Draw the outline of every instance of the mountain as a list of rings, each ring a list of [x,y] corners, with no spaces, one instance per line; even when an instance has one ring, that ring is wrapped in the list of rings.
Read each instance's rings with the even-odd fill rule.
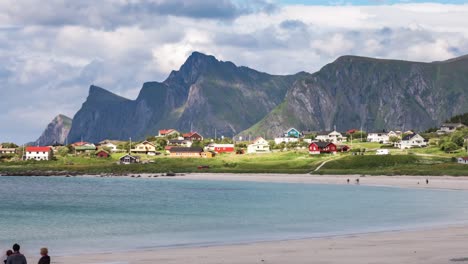
[[[295,127],[302,130],[330,130],[335,127],[342,131],[353,128],[368,130],[394,129],[403,130],[411,129],[422,130],[440,125],[446,119],[457,114],[468,112],[468,56],[441,62],[426,63],[392,60],[386,60],[344,55],[315,73],[301,75],[288,91],[283,102],[258,123],[239,135],[259,135],[276,136],[289,127]]]
[[[172,71],[164,82],[146,82],[135,100],[126,99],[96,86],[91,86],[88,98],[74,117],[69,137],[69,142],[81,140],[95,142],[105,139],[127,140],[131,136],[135,141],[157,133],[158,129],[173,128],[182,131],[194,130],[208,137],[241,135],[276,137],[291,126],[301,130],[332,130],[336,125],[337,131],[355,128],[367,130],[406,130],[411,129],[422,130],[439,125],[448,118],[457,114],[468,112],[468,56],[460,57],[446,61],[427,63],[348,56],[341,57],[312,74],[304,72],[284,76],[272,75],[219,60],[212,56],[194,52],[177,71]]]
[[[34,142],[29,145],[42,145],[40,146],[48,145],[52,145],[57,143],[64,144],[71,128],[72,124],[72,119],[64,115],[60,114],[54,118],[44,131],[40,137]]]
[[[194,130],[205,136],[223,135],[229,137],[239,133],[257,123],[282,102],[289,88],[303,73],[287,76],[277,76],[264,73],[245,67],[239,67],[231,62],[220,61],[215,58],[195,51],[177,71],[172,71],[168,78],[163,82],[148,82],[144,84],[136,100],[128,100],[96,86],[91,86],[87,99],[73,119],[72,127],[68,138],[70,142],[77,141],[82,138],[86,141],[96,142],[107,138],[125,140],[131,137],[136,140],[157,134],[158,129],[173,128],[182,131]]]

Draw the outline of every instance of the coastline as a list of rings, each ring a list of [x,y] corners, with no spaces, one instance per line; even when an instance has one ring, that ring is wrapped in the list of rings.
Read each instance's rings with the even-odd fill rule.
[[[423,227],[416,229],[411,229],[319,237],[313,238],[209,246],[195,246],[172,248],[155,248],[124,251],[61,256],[54,257],[54,263],[81,264],[119,264],[128,263],[135,264],[158,263],[178,264],[187,263],[213,264],[224,263],[228,264],[259,263],[289,263],[293,264],[312,263],[348,263],[352,264],[371,263],[403,263],[428,264],[454,263],[454,261],[468,261],[468,253],[465,246],[468,242],[468,223],[456,225],[450,223],[445,226]],[[207,173],[193,173],[180,175],[175,177],[160,177],[154,178],[154,174],[130,174],[126,176],[106,176],[134,180],[209,180],[224,181],[242,181],[307,184],[336,184],[347,185],[347,179],[351,179],[349,185],[356,185],[355,179],[359,178],[361,186],[374,186],[419,189],[431,189],[468,191],[468,177],[438,176],[425,177],[421,176],[373,176],[351,175],[320,175],[298,174],[229,174]],[[89,175],[84,177],[102,177],[95,175]],[[424,183],[427,177],[430,184]]]
[[[359,179],[359,185],[364,186],[387,187],[409,188],[422,189],[468,190],[468,176],[383,176],[345,175],[322,175],[300,174],[231,174],[227,173],[223,174],[207,173],[192,173],[179,177],[174,177],[174,179],[201,180],[243,181],[264,182],[289,183],[314,184],[331,184],[348,185],[347,180],[348,178],[350,181],[349,185],[356,185],[356,179]],[[426,184],[426,179],[429,179],[429,184]]]
[[[133,250],[135,251],[54,257],[54,263],[81,264],[92,264],[128,263],[133,264],[157,263],[180,264],[184,263],[217,264],[221,263],[232,264],[255,263],[289,263],[293,264],[314,263],[348,263],[352,264],[371,263],[393,263],[432,264],[453,263],[453,261],[463,261],[468,255],[465,246],[468,242],[468,226],[453,226],[420,230],[383,232],[307,239],[251,243],[231,245],[197,247],[162,249]]]

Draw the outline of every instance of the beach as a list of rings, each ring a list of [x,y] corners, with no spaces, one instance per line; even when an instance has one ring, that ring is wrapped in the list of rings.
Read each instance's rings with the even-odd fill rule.
[[[134,251],[108,254],[100,254],[60,257],[55,258],[54,263],[81,264],[105,264],[115,263],[144,264],[155,263],[178,264],[186,263],[199,264],[217,264],[221,263],[232,264],[259,263],[283,264],[324,263],[347,263],[351,264],[374,263],[388,264],[401,263],[424,264],[465,263],[468,259],[468,226],[459,226],[455,227],[439,228],[428,230],[388,232],[313,239],[273,242],[268,242],[238,245],[206,247]]]
[[[398,230],[387,232],[368,233],[307,239],[289,240],[202,247],[145,249],[126,252],[119,252],[71,256],[54,257],[54,263],[80,264],[129,263],[135,264],[154,263],[164,263],[175,264],[188,263],[213,264],[224,263],[228,264],[255,263],[355,263],[407,263],[420,264],[463,263],[468,262],[468,224],[441,227],[425,228],[410,230]],[[395,177],[383,176],[362,177],[358,175],[348,176],[277,175],[265,174],[252,175],[232,174],[187,174],[173,179],[272,182],[328,184],[347,184],[346,180],[350,178],[350,184],[356,184],[354,179],[359,178],[361,185],[378,186],[386,186],[404,188],[421,188],[463,190],[468,190],[468,177],[429,177],[429,184],[425,183],[426,177],[406,176],[399,176]]]

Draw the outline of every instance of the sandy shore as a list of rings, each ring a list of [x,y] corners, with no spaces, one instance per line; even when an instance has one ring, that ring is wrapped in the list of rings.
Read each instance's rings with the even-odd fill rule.
[[[298,174],[233,174],[195,173],[193,174],[186,174],[183,176],[173,177],[173,179],[206,180],[241,181],[267,182],[288,183],[319,184],[348,184],[346,179],[350,179],[350,184],[356,184],[356,179],[359,179],[359,184],[367,186],[381,186],[407,188],[445,189],[458,190],[468,190],[468,176],[459,177],[445,176],[430,176],[426,177],[422,176],[371,176],[349,175],[320,175]],[[429,179],[429,184],[426,184],[426,179]],[[143,178],[149,175],[142,175]]]
[[[420,230],[385,232],[311,239],[269,242],[223,246],[168,249],[158,249],[106,254],[96,254],[58,257],[54,258],[54,263],[78,264],[122,264],[126,263],[139,264],[159,263],[176,264],[188,263],[210,264],[279,263],[283,264],[308,263],[346,263],[351,264],[374,263],[404,263],[421,264],[468,263],[468,225]],[[468,190],[468,177],[428,177],[429,184],[425,183],[426,177],[408,176],[374,176],[362,177],[358,175],[352,176],[329,176],[258,174],[254,175],[232,174],[187,174],[170,179],[246,181],[329,184],[347,184],[346,180],[350,179],[351,184],[356,184],[354,179],[359,178],[361,185],[412,188],[448,189],[459,190]],[[143,179],[150,175],[141,175]]]
[[[126,263],[137,264],[163,263],[168,264],[218,264],[222,263],[229,264],[264,263],[276,264],[337,263],[359,264],[370,263],[394,264],[399,263],[423,264],[468,263],[468,227],[450,227],[446,228],[421,231],[387,232],[340,237],[260,243],[240,245],[208,247],[152,250],[121,253],[101,254],[61,257],[54,258],[54,263],[79,264],[112,264],[122,264]]]

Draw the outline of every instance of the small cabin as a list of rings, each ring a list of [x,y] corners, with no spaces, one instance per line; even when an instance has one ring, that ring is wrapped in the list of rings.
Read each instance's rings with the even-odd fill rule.
[[[122,164],[131,164],[140,163],[140,158],[139,156],[135,156],[128,154],[119,159],[121,165]]]
[[[110,155],[107,151],[103,150],[99,150],[96,154],[96,157],[99,158],[109,158],[110,156]]]

